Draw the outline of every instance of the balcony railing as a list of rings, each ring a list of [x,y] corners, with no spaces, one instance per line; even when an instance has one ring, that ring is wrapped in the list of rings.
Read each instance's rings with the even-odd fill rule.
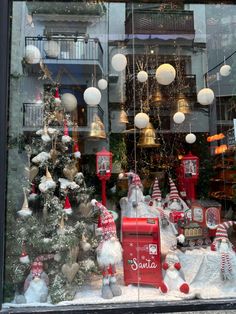
[[[35,103],[23,103],[23,127],[25,130],[29,129],[29,130],[43,126],[44,116],[44,106],[41,102],[41,104]],[[78,127],[81,127],[81,131],[83,131],[83,127],[84,129],[88,128],[93,121],[93,118],[96,113],[103,123],[104,113],[104,112],[102,108],[99,105],[95,107],[90,107],[88,106],[84,112],[85,117],[80,121],[85,121],[85,123],[80,124],[78,120]]]
[[[50,39],[44,36],[39,36],[35,37],[25,37],[25,45],[33,45],[37,47],[40,51],[43,59],[68,60],[94,61],[98,61],[102,66],[103,62],[103,50],[100,41],[96,38],[70,37],[58,36],[54,36],[50,38]]]
[[[152,35],[159,34],[195,34],[194,27],[194,21],[193,12],[191,11],[161,12],[157,11],[135,11],[133,18],[131,13],[129,14],[126,20],[125,24],[126,34],[148,34]],[[132,19],[134,22],[134,30],[132,27]]]

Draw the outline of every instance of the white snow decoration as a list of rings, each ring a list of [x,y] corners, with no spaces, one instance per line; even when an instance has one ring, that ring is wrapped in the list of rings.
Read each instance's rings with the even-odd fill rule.
[[[77,100],[75,96],[73,94],[69,93],[64,93],[61,97],[61,103],[63,107],[64,107],[66,112],[70,112],[74,111],[77,107]]]
[[[137,80],[142,83],[146,82],[148,78],[148,75],[146,71],[139,71],[137,75]]]
[[[27,63],[32,64],[36,64],[40,62],[41,56],[40,50],[35,46],[33,45],[27,45],[25,49],[25,59]]]
[[[136,127],[140,129],[145,128],[149,122],[149,116],[145,113],[141,112],[137,114],[136,115],[134,121]]]
[[[204,88],[200,90],[197,95],[197,101],[202,105],[208,105],[212,103],[214,99],[214,93],[212,89],[208,88]]]
[[[42,152],[40,153],[32,159],[32,162],[38,164],[46,161],[51,158],[50,154],[46,152]]]
[[[31,215],[32,213],[33,212],[29,209],[22,209],[17,212],[21,217],[27,217]]]
[[[103,79],[100,79],[98,82],[98,88],[101,90],[105,90],[106,89],[108,84],[107,80]]]
[[[98,88],[92,87],[88,87],[84,92],[83,96],[86,103],[87,104],[91,106],[95,106],[99,104],[101,100],[101,93]]]
[[[232,68],[231,70],[231,66],[224,64],[226,65],[224,65],[220,68],[220,72],[221,76],[222,76],[226,77],[230,75]]]
[[[54,128],[48,127],[48,129],[47,130],[49,135],[54,135],[59,133],[59,131],[58,130]]]
[[[167,85],[171,84],[174,80],[176,76],[176,72],[175,68],[171,65],[167,63],[163,64],[162,64],[157,68],[156,73],[156,78],[158,83],[163,85]]]
[[[74,153],[75,158],[81,158],[81,152],[79,151],[75,152]]]
[[[72,138],[71,137],[67,135],[63,135],[62,137],[62,141],[64,144],[67,143],[71,142]]]
[[[192,133],[190,133],[186,135],[185,139],[187,143],[192,144],[196,141],[196,135]]]
[[[48,190],[53,189],[56,187],[56,183],[51,179],[47,179],[46,175],[45,177],[44,175],[41,179],[41,183],[39,185],[39,190],[43,193],[47,192]]]
[[[47,244],[48,243],[52,241],[50,238],[45,238],[44,237],[43,242]]]
[[[51,141],[51,140],[50,136],[46,133],[47,134],[43,134],[41,137],[41,139],[44,140],[42,141],[46,143]]]
[[[94,261],[89,258],[83,261],[82,262],[84,268],[88,271],[95,267],[95,265]]]
[[[20,257],[20,262],[24,264],[29,264],[30,260],[28,255],[25,255]]]
[[[184,122],[185,118],[185,117],[184,113],[180,112],[176,112],[173,117],[173,119],[176,124],[180,124]]]
[[[68,188],[73,190],[77,188],[79,188],[79,184],[78,186],[74,181],[70,181],[64,178],[59,178],[60,186],[61,189],[64,190]]]
[[[127,63],[127,59],[125,55],[120,53],[116,54],[112,57],[112,58],[111,62],[112,66],[114,69],[115,70],[119,72],[123,71],[126,67]]]
[[[49,40],[51,41],[46,41],[44,44],[44,50],[47,56],[47,57],[52,58],[58,58],[58,57],[60,54],[60,48],[59,44],[55,41],[53,40]]]
[[[29,201],[33,201],[37,198],[38,194],[36,193],[31,193],[28,198]]]

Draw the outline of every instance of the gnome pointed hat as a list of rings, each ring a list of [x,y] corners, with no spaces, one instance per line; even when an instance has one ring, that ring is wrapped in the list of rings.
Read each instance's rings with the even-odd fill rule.
[[[25,188],[23,188],[24,197],[24,201],[22,206],[22,210],[29,210],[28,201],[26,194]]]
[[[113,216],[103,204],[93,199],[91,202],[92,205],[97,207],[100,211],[100,219],[98,227],[102,229],[103,242],[109,240],[113,238],[117,238],[116,227]]]
[[[72,213],[72,209],[69,199],[68,195],[67,194],[64,205],[64,210],[67,214],[71,214]]]
[[[80,158],[81,156],[81,154],[79,150],[79,146],[77,141],[75,141],[74,144],[73,148],[74,154],[74,155],[76,158]]]
[[[162,196],[161,197],[161,192],[159,186],[158,180],[159,179],[155,178],[155,182],[154,182],[152,194],[152,198],[156,200],[161,200]]]
[[[48,169],[48,167],[46,167],[46,177],[47,181],[51,181],[49,180],[53,181],[52,177]]]
[[[170,189],[169,198],[170,200],[174,200],[175,199],[180,200],[180,195],[179,197],[178,191],[172,179],[169,176]]]
[[[64,136],[69,136],[68,125],[67,127],[67,122],[65,119],[64,124]]]
[[[227,232],[229,228],[235,224],[236,224],[234,221],[225,221],[227,222],[223,222],[223,223],[218,225],[216,231],[214,242],[219,241],[217,240],[228,239],[228,232]]]

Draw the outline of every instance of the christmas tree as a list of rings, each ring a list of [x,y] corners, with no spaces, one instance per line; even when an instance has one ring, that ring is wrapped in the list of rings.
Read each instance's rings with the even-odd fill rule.
[[[16,293],[15,301],[26,303],[51,301],[55,303],[73,299],[76,292],[90,273],[97,270],[94,259],[97,244],[94,237],[93,226],[95,219],[90,202],[93,189],[86,186],[84,176],[80,169],[80,156],[77,126],[72,120],[72,110],[70,99],[74,100],[71,94],[61,102],[57,85],[56,87],[52,87],[45,93],[43,105],[43,127],[39,129],[30,137],[25,137],[28,142],[25,148],[28,158],[28,164],[25,168],[25,178],[22,173],[22,180],[19,184],[17,194],[21,193],[24,197],[23,204],[15,199],[8,200],[8,213],[6,233],[7,239],[6,282],[14,284]],[[44,296],[29,294],[30,284],[38,276],[45,285]]]

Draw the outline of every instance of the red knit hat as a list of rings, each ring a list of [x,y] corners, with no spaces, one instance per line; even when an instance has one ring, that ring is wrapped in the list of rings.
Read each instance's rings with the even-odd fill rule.
[[[92,200],[91,203],[94,206],[98,207],[100,211],[100,219],[99,226],[102,230],[103,240],[105,241],[109,240],[113,238],[117,238],[116,229],[116,227],[113,216],[107,209],[107,208],[100,203],[95,200]]]
[[[137,185],[138,186],[142,186],[141,180],[139,176],[137,174],[133,174],[132,176],[132,180],[131,184]]]
[[[67,127],[67,122],[65,119],[64,124],[64,136],[69,136],[68,125]]]
[[[76,158],[80,158],[81,156],[81,154],[79,150],[79,146],[77,141],[75,141],[74,143],[73,152],[74,150],[74,155]]]
[[[152,194],[152,198],[156,200],[160,200],[162,198],[160,188],[159,190],[159,185],[158,180],[159,179],[155,178],[155,182],[154,182]]]
[[[216,231],[215,238],[214,242],[220,240],[224,239],[228,239],[228,235],[227,230],[228,229],[236,223],[232,221],[228,221],[226,222],[225,222],[221,224],[219,224]]]
[[[180,199],[177,189],[172,179],[169,177],[170,186],[170,190],[169,199],[171,200],[176,199]]]
[[[69,214],[72,214],[72,210],[68,195],[67,195],[65,201],[64,206],[64,210],[67,214],[71,215]]]
[[[39,277],[43,271],[43,263],[39,261],[34,261],[32,264],[31,268],[31,272],[34,278],[35,277]]]
[[[61,101],[58,88],[56,88],[54,98],[54,100],[56,104],[60,104],[61,102]]]

